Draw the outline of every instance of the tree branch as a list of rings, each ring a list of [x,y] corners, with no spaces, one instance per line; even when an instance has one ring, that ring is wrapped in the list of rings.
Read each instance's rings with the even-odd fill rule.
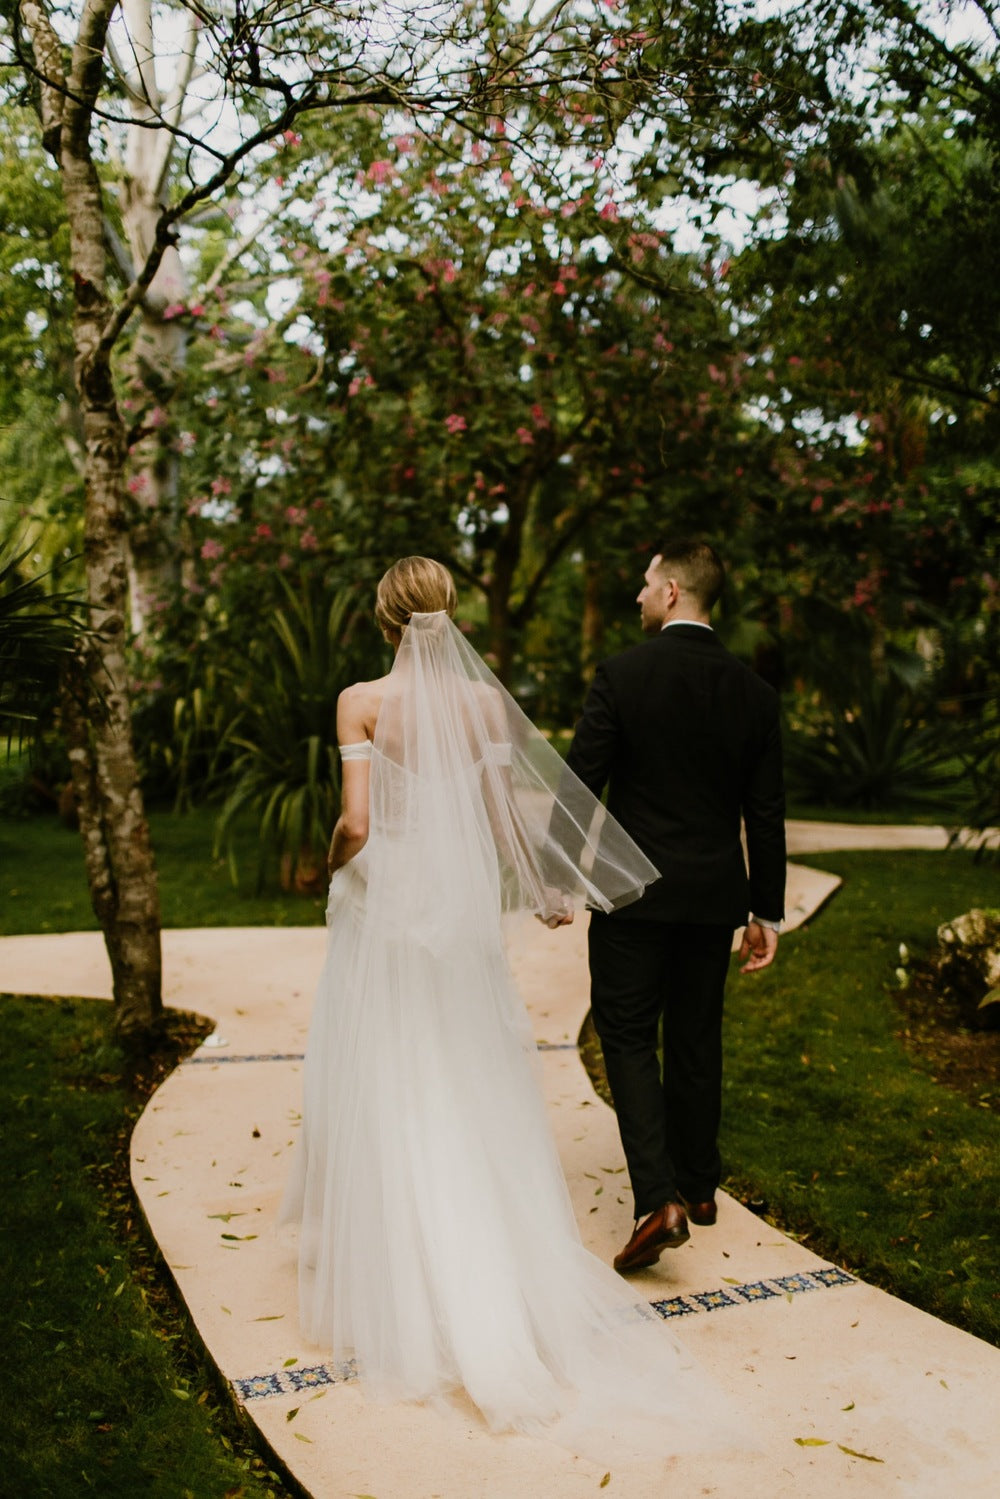
[[[32,70],[39,79],[41,91],[41,117],[43,146],[54,157],[58,156],[65,96],[65,78],[62,47],[52,25],[43,0],[23,0],[21,10],[38,66]]]

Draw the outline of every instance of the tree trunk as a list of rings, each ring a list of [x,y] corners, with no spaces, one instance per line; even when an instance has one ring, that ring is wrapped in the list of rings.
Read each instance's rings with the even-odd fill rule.
[[[589,685],[602,652],[604,632],[604,616],[601,585],[605,570],[600,562],[587,557],[583,565],[583,605],[581,623],[581,652],[580,657],[581,677],[584,684]]]
[[[162,1008],[158,886],[133,747],[125,645],[128,594],[125,506],[126,439],[112,380],[110,347],[101,342],[110,313],[101,188],[89,148],[94,104],[101,85],[108,24],[118,0],[85,0],[67,78],[49,74],[50,113],[57,99],[59,117],[46,139],[58,163],[70,234],[74,297],[75,376],[84,432],[85,517],[84,551],[92,644],[88,647],[85,690],[64,695],[63,704],[93,907],[102,928],[112,968],[116,1027],[123,1040],[137,1049],[152,1040]],[[37,2],[24,10],[36,51],[58,64],[46,11]]]
[[[131,621],[134,635],[144,634],[152,602],[181,581],[178,436],[168,408],[185,368],[189,335],[185,318],[164,315],[170,307],[188,307],[189,282],[176,246],[167,246],[138,310],[136,331],[128,362],[133,423],[142,434],[131,448],[128,492]],[[128,129],[120,199],[122,219],[134,267],[142,267],[153,248],[165,196],[174,141],[169,129],[153,127],[156,122],[179,116],[190,77],[198,22],[191,16],[169,99],[163,95],[157,75],[150,0],[121,0],[132,43],[131,53],[119,63],[120,76],[130,95],[132,122]]]

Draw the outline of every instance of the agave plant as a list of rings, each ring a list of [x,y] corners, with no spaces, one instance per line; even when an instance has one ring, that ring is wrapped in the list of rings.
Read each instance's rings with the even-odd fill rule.
[[[249,814],[256,820],[258,888],[269,868],[278,863],[283,886],[305,892],[324,886],[326,852],[339,805],[340,784],[336,732],[336,702],[341,688],[359,674],[359,653],[371,654],[354,641],[356,594],[353,588],[342,588],[329,597],[317,582],[306,582],[298,592],[281,577],[284,602],[272,614],[266,635],[250,649],[245,675],[232,683],[235,710],[225,733],[225,744],[234,753],[229,774],[230,787],[216,826],[216,849],[226,848],[234,883],[238,875],[234,838],[237,823]]]
[[[24,578],[21,567],[31,552],[30,546],[18,551],[10,540],[0,541],[0,735],[6,736],[8,753],[33,738],[40,719],[54,699],[60,673],[73,657],[76,642],[84,628],[85,603],[70,592],[49,593],[44,585],[48,572]]]
[[[923,698],[896,675],[877,677],[870,672],[866,677],[825,693],[817,720],[792,726],[785,751],[789,783],[805,800],[843,808],[879,809],[888,807],[943,808],[955,804],[963,769],[955,753],[953,729],[936,717]]]

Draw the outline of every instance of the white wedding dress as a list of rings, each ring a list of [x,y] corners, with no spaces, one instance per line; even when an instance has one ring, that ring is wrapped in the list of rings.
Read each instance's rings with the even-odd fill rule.
[[[527,905],[543,913],[567,898],[608,906],[637,895],[656,872],[585,790],[570,785],[559,761],[443,615],[416,616],[406,630],[379,717],[375,744],[344,747],[343,754],[371,757],[370,830],[367,845],[330,883],[327,951],[306,1053],[302,1139],[284,1211],[298,1222],[302,1331],[338,1359],[355,1360],[361,1381],[383,1397],[435,1401],[464,1389],[492,1429],[543,1434],[599,1461],[732,1445],[732,1425],[721,1398],[697,1372],[661,1320],[626,1283],[583,1248],[545,1111],[529,1017],[507,968],[501,909]]]

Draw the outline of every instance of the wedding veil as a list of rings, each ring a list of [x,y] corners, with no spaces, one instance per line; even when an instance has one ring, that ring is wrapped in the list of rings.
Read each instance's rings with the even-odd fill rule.
[[[417,856],[425,915],[430,901],[439,920],[487,901],[505,911],[529,910],[546,919],[583,904],[607,912],[637,899],[659,872],[523,713],[445,612],[414,613],[402,637],[378,716],[371,784],[371,832],[397,848],[411,879]]]

